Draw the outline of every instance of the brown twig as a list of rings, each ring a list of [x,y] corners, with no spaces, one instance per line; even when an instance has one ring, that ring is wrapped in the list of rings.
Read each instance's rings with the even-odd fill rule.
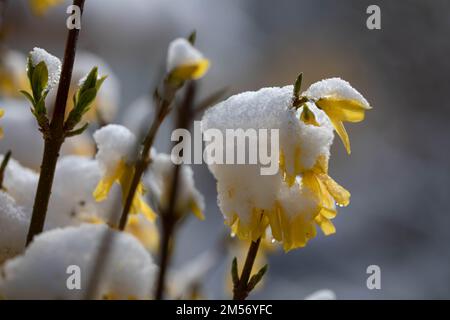
[[[42,232],[44,225],[50,197],[56,165],[60,150],[65,138],[64,125],[64,119],[66,110],[66,106],[71,80],[79,31],[79,29],[75,28],[68,31],[63,64],[55,102],[54,110],[48,133],[45,137],[44,153],[41,165],[41,170],[37,189],[34,203],[31,221],[27,237],[27,245],[33,240],[34,236]],[[74,0],[73,5],[78,6],[82,14],[85,0]]]
[[[249,293],[249,282],[252,270],[258,250],[260,244],[261,238],[257,238],[259,239],[255,241],[252,241],[249,248],[244,266],[240,277],[234,287],[233,292],[233,300],[245,300]]]
[[[181,167],[181,165],[174,165],[174,167],[170,189],[168,208],[163,208],[163,212],[161,216],[162,230],[162,239],[160,244],[159,257],[160,266],[155,295],[155,300],[160,300],[164,298],[165,280],[170,258],[170,244],[173,239],[173,232],[177,222],[180,217],[177,216],[175,210],[179,184],[178,183]],[[178,121],[177,128],[188,129],[194,115],[193,108],[193,104],[196,91],[195,82],[190,82],[187,87],[183,102],[181,104],[178,108]]]
[[[11,150],[9,150],[5,155],[3,158],[2,162],[0,166],[0,189],[3,189],[3,185],[4,175],[6,168],[11,156]]]
[[[149,154],[159,128],[165,118],[170,111],[170,107],[175,96],[176,91],[180,88],[174,87],[165,79],[163,87],[163,95],[155,94],[155,97],[158,101],[158,109],[157,114],[152,123],[148,131],[142,144],[142,149],[135,164],[135,170],[128,194],[127,195],[123,208],[119,223],[119,230],[124,230],[127,223],[129,213],[137,188],[144,173],[151,161]]]

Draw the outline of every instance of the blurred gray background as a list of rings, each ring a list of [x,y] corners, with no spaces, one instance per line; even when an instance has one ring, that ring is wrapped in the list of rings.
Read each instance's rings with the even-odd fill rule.
[[[301,299],[317,289],[328,288],[336,292],[338,299],[371,299],[450,298],[450,211],[448,206],[450,174],[449,165],[450,146],[449,105],[450,73],[450,2],[446,0],[361,1],[307,0],[302,1],[236,0],[227,1],[195,0],[87,0],[79,47],[103,57],[119,77],[122,86],[121,119],[127,114],[127,107],[132,101],[152,89],[161,73],[168,43],[174,38],[188,35],[193,28],[197,30],[197,45],[212,62],[211,70],[201,83],[203,94],[228,85],[232,93],[264,87],[292,84],[299,72],[304,72],[304,87],[323,78],[337,76],[347,80],[365,96],[373,107],[363,123],[347,125],[352,145],[352,153],[349,157],[338,139],[333,146],[330,167],[331,175],[352,193],[350,206],[339,210],[338,216],[334,221],[338,233],[327,238],[320,234],[305,247],[285,254],[280,250],[269,255],[270,270],[263,289],[254,293],[253,298],[285,299]],[[9,47],[26,52],[38,45],[62,57],[65,38],[65,6],[56,7],[43,17],[33,16],[25,0],[8,2],[6,21],[9,31],[6,41]],[[194,166],[196,184],[206,198],[206,222],[192,218],[181,228],[176,248],[175,265],[184,263],[214,245],[226,230],[216,202],[215,181],[205,166]],[[214,271],[204,276],[207,298],[226,298],[225,273],[229,272],[230,260],[227,256]],[[372,3],[381,7],[382,30],[367,30],[366,25],[366,9]],[[366,267],[373,264],[381,266],[381,290],[368,290],[366,286]],[[169,122],[158,136],[157,150],[169,151]]]

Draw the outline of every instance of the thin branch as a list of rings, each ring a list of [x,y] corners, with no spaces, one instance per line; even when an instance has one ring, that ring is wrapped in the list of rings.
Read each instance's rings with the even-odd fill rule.
[[[160,126],[171,109],[170,108],[176,92],[180,88],[171,86],[166,79],[163,86],[163,95],[161,98],[156,91],[155,96],[158,103],[158,109],[157,114],[152,123],[146,135],[142,145],[142,149],[135,164],[135,171],[131,183],[130,188],[125,201],[119,223],[119,230],[124,230],[127,223],[128,217],[135,194],[138,186],[143,175],[151,161],[149,153],[154,141]]]
[[[155,294],[155,299],[160,300],[164,298],[165,281],[170,258],[170,244],[173,237],[173,232],[179,217],[177,217],[175,210],[179,184],[178,182],[180,174],[181,165],[174,165],[174,168],[170,187],[169,204],[167,208],[164,208],[161,216],[162,230],[162,240],[161,240],[159,253],[160,259],[159,258],[160,265],[159,272]],[[178,121],[177,128],[188,129],[193,116],[193,103],[196,91],[195,82],[190,82],[187,87],[183,103],[178,108]]]
[[[3,158],[2,162],[0,166],[0,189],[3,189],[3,185],[4,175],[6,168],[11,156],[11,150],[9,150],[5,155]]]
[[[233,293],[233,300],[245,300],[249,293],[249,288],[248,286],[252,270],[260,244],[261,238],[257,238],[259,239],[253,242],[252,242],[249,248],[244,266],[240,277],[238,283],[234,286]]]
[[[34,203],[31,221],[27,237],[27,245],[33,240],[34,236],[42,232],[44,225],[50,197],[57,160],[59,156],[60,148],[64,141],[64,119],[67,101],[71,80],[79,31],[79,29],[75,28],[68,31],[63,64],[60,80],[58,87],[53,115],[50,124],[49,133],[46,137],[40,175]],[[74,0],[73,5],[78,6],[82,15],[85,0]]]

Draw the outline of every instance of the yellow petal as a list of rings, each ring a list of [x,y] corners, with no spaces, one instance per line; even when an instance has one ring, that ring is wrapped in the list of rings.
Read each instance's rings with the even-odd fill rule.
[[[319,176],[321,180],[325,185],[328,191],[335,200],[339,205],[346,206],[349,204],[350,200],[350,192],[341,186],[334,180],[331,177],[326,174],[320,174]]]
[[[195,216],[200,220],[204,220],[205,218],[203,213],[198,205],[195,201],[192,201],[191,204],[190,208]]]
[[[342,122],[338,120],[335,120],[331,118],[330,119],[336,131],[344,145],[348,154],[352,153],[351,152],[350,143],[348,135]]]
[[[153,252],[157,250],[159,242],[159,235],[158,230],[155,224],[146,222],[148,221],[139,219],[139,215],[129,215],[126,226],[125,231],[133,235],[143,244],[145,248],[149,249]]]
[[[342,121],[355,122],[359,122],[363,120],[367,109],[363,104],[356,100],[328,98],[322,98],[317,101],[316,104],[319,107],[331,118]]]
[[[0,118],[3,117],[5,112],[4,109],[0,109]]]
[[[330,220],[324,217],[320,214],[316,217],[316,222],[320,227],[325,235],[327,236],[336,232],[336,230],[334,226]]]
[[[177,67],[172,70],[170,76],[175,79],[181,81],[189,80],[194,79],[199,79],[205,74],[209,67],[209,60],[205,59],[200,59],[194,63],[184,64]]]
[[[111,176],[106,176],[100,180],[93,193],[93,195],[94,199],[98,202],[102,201],[106,199],[110,191],[115,180],[115,177]]]

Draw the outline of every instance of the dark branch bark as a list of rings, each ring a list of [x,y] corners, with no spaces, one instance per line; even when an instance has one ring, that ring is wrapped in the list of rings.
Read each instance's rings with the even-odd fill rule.
[[[33,240],[34,236],[42,232],[44,225],[50,197],[56,165],[62,143],[64,142],[64,120],[68,95],[70,86],[79,30],[75,28],[70,30],[67,38],[63,63],[53,114],[50,124],[49,134],[45,140],[44,152],[41,167],[41,171],[35,198],[30,226],[27,237],[27,245]],[[74,0],[73,5],[79,6],[82,14],[85,0]]]

